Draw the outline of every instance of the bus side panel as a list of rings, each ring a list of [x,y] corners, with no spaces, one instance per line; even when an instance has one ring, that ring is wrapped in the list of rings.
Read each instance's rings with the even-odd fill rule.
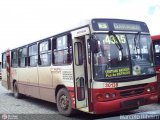
[[[40,93],[40,98],[44,100],[53,102],[55,101],[55,97],[54,97],[55,95],[54,92],[55,94],[54,90],[56,89],[53,89],[53,84],[54,84],[57,84],[55,78],[54,79],[54,83],[53,82],[52,78],[51,69],[50,67],[38,67],[39,82],[39,87],[40,85],[39,89]]]
[[[19,75],[18,81],[18,85],[19,91],[20,93],[28,95],[27,94],[27,90],[26,92],[27,88],[27,84],[28,84],[27,79],[27,75],[26,71],[27,73],[26,68],[20,68],[18,69],[19,73],[18,75]]]
[[[7,80],[7,74],[6,69],[2,69],[2,86],[3,86],[7,89],[8,89]]]
[[[11,79],[10,77],[12,90],[13,92],[13,80],[16,80],[17,82],[17,84],[19,79],[18,78],[18,74],[20,70],[17,68],[11,68]],[[19,87],[19,84],[18,85]]]
[[[75,101],[74,90],[73,75],[73,66],[71,65],[68,65],[64,66],[52,66],[51,68],[51,72],[53,81],[53,85],[54,91],[55,89],[56,91],[57,86],[62,86],[66,88],[67,88],[68,91],[72,102],[72,107],[75,108]],[[55,97],[55,91],[54,92],[53,96],[54,98],[54,102],[56,102],[56,97],[55,99],[56,95]]]
[[[37,98],[40,98],[39,91],[38,82],[38,78],[37,67],[30,67],[26,68],[22,68],[18,69],[19,74],[17,75],[19,75],[18,78],[18,84],[19,92],[23,94]]]
[[[40,98],[39,89],[39,81],[37,67],[31,67],[27,69],[27,72],[28,76],[27,74],[28,83],[28,87],[27,91],[29,95],[36,98]]]

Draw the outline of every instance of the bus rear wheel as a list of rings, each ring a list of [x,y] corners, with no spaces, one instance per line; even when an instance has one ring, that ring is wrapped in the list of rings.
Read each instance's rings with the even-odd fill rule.
[[[72,109],[71,100],[68,92],[66,88],[63,88],[58,91],[56,101],[57,99],[57,108],[60,114],[64,115],[65,116],[69,116],[73,115],[74,110]]]
[[[14,97],[18,99],[21,98],[22,94],[19,93],[19,91],[18,86],[16,81],[13,86],[13,93]]]

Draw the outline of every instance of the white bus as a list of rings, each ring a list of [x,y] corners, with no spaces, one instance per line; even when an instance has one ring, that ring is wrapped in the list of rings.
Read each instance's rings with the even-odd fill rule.
[[[25,95],[52,102],[57,104],[58,111],[62,114],[67,116],[72,115],[75,109],[94,114],[100,114],[124,110],[137,108],[140,106],[157,102],[156,81],[157,83],[152,53],[152,44],[150,34],[147,25],[143,22],[130,20],[116,19],[92,19],[86,23],[86,24],[59,34],[25,45],[2,53],[2,85],[13,91],[15,97],[19,98],[23,95]]]

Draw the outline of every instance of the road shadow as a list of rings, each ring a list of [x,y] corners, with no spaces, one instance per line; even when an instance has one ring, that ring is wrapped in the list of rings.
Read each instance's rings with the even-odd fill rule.
[[[75,110],[76,111],[74,115],[70,117],[67,117],[60,115],[57,109],[57,107],[55,103],[50,102],[38,99],[28,96],[24,96],[19,100],[21,100],[30,104],[33,104],[41,108],[44,108],[50,111],[52,111],[53,111],[53,114],[50,112],[48,114],[44,113],[44,114],[35,115],[35,117],[40,117],[41,115],[45,118],[47,118],[47,120],[51,117],[58,120],[62,119],[65,120],[71,119],[72,120],[86,120],[103,119],[107,119],[111,118],[116,117],[120,119],[120,116],[123,115],[128,115],[133,114],[132,111],[132,110],[117,112],[105,114],[95,115],[96,114],[91,114]],[[3,93],[6,95],[14,98],[13,93],[11,92],[7,93]],[[30,115],[24,114],[23,117],[25,116],[29,116]],[[42,120],[42,117],[41,118]]]
[[[79,120],[83,119],[84,120],[89,120],[98,119],[111,117],[120,115],[118,114],[120,113],[103,114],[101,115],[96,115],[83,112],[76,110],[75,109],[75,114],[73,116],[69,117],[67,117],[60,115],[57,109],[57,107],[55,103],[50,102],[42,100],[28,96],[24,96],[20,99],[18,100],[24,100],[22,101],[26,102],[30,104],[33,104],[41,108],[44,108],[48,110],[53,111],[54,118],[58,118],[59,117],[65,119]],[[14,98],[13,93],[11,92],[7,93],[4,94],[6,95]],[[51,114],[46,115],[49,116],[51,116]]]

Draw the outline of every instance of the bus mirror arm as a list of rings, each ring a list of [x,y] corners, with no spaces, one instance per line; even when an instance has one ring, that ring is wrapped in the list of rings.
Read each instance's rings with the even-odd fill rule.
[[[98,42],[100,40],[97,39],[95,35],[91,35],[89,39],[90,47],[92,52],[94,53],[98,53],[99,52],[99,48],[98,45],[99,47]]]

